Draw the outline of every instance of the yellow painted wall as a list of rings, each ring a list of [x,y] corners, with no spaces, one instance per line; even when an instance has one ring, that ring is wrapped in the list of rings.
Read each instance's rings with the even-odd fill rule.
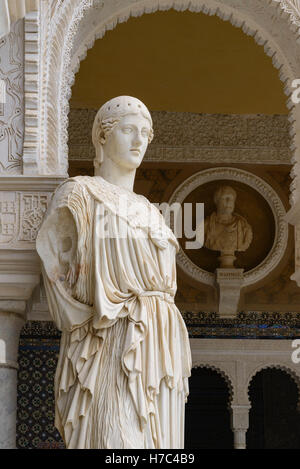
[[[136,96],[145,102],[151,110],[161,110],[206,113],[241,113],[287,114],[286,97],[283,92],[283,87],[270,58],[266,56],[262,47],[257,45],[252,37],[245,35],[242,30],[214,16],[210,17],[201,13],[180,12],[172,11],[143,15],[139,18],[132,18],[118,26],[96,42],[93,48],[89,50],[87,57],[81,64],[73,89],[71,103],[72,107],[99,107],[106,101],[115,96],[124,94]]]

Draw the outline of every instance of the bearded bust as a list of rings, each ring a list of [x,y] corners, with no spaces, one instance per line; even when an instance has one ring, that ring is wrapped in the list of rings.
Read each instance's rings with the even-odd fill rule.
[[[234,255],[235,251],[246,251],[252,242],[253,235],[252,228],[244,217],[234,212],[235,204],[237,193],[232,187],[225,185],[221,185],[214,194],[214,203],[218,209],[205,219],[205,224],[204,228],[205,232],[205,246],[209,249],[222,252],[220,258],[221,263],[221,267],[233,267]]]

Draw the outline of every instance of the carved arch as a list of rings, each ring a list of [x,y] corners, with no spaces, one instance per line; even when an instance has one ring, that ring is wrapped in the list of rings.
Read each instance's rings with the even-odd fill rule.
[[[300,412],[300,376],[292,369],[285,365],[279,364],[268,364],[264,365],[261,365],[251,372],[246,385],[249,402],[251,402],[250,399],[249,391],[251,383],[255,376],[262,371],[268,369],[276,369],[281,371],[288,375],[296,385],[297,386],[298,394],[297,410]]]
[[[103,37],[106,31],[112,29],[120,22],[125,22],[131,16],[139,16],[161,10],[175,9],[181,11],[202,12],[209,15],[218,15],[221,19],[230,21],[235,27],[241,27],[246,34],[253,36],[256,42],[264,47],[266,54],[271,55],[274,66],[279,69],[279,77],[283,81],[285,92],[288,96],[287,106],[290,110],[291,132],[293,138],[294,164],[292,175],[294,179],[291,187],[294,202],[296,198],[296,187],[300,178],[300,116],[300,110],[295,107],[290,98],[293,91],[292,82],[295,78],[300,77],[300,57],[298,39],[298,29],[294,23],[295,11],[291,13],[283,10],[283,5],[294,0],[252,0],[248,2],[241,0],[123,0],[121,9],[120,3],[115,0],[57,0],[47,1],[43,0],[41,4],[41,42],[43,49],[41,53],[41,77],[40,150],[40,154],[36,162],[39,174],[54,174],[67,175],[68,163],[68,122],[69,100],[75,75],[81,61],[97,39]]]
[[[223,370],[217,366],[213,365],[209,363],[196,363],[192,365],[192,369],[197,368],[202,368],[209,369],[214,371],[223,378],[228,388],[229,396],[228,403],[228,407],[231,407],[230,406],[234,400],[235,395],[234,388],[232,380],[228,374]]]

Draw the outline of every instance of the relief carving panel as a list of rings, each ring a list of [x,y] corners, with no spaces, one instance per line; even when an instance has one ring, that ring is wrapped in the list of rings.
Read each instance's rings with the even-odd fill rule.
[[[5,87],[5,102],[0,105],[0,174],[8,174],[10,175],[22,173],[22,158],[24,131],[24,48],[24,21],[20,20],[12,25],[10,34],[0,39],[0,78],[3,82]]]
[[[24,192],[2,191],[0,193],[0,249],[14,248],[19,249],[23,248],[30,249],[35,249],[35,240],[44,215],[46,211],[52,193],[30,192]]]

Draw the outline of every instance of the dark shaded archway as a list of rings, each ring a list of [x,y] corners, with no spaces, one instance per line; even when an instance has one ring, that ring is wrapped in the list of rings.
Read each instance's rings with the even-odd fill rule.
[[[233,434],[230,427],[230,412],[228,408],[230,393],[225,379],[216,371],[208,368],[193,368],[191,377],[189,381],[190,393],[186,409],[185,440],[185,448],[218,449],[228,449],[233,448]]]
[[[247,449],[300,449],[300,415],[297,410],[298,396],[298,390],[296,384],[288,373],[278,369],[272,368],[268,368],[257,373],[252,380],[249,389],[249,395],[252,407],[251,408],[249,418],[249,429],[247,433]]]

